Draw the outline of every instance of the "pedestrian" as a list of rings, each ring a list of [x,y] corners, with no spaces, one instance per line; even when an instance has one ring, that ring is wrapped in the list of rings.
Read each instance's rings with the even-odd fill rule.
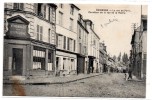
[[[128,80],[131,79],[132,79],[132,70],[130,65],[129,64],[128,76]]]
[[[127,77],[127,69],[125,69],[127,68],[123,69],[124,76],[126,76],[124,78],[126,81]]]

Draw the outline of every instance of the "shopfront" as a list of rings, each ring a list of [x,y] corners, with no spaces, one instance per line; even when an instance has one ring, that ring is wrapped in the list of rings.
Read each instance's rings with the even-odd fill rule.
[[[21,76],[28,77],[39,76],[43,76],[54,75],[55,71],[55,45],[54,45],[44,42],[32,39],[31,39],[29,34],[28,33],[28,26],[29,22],[25,19],[20,16],[16,16],[9,19],[8,20],[8,25],[9,29],[4,38],[4,69],[4,78],[8,76]]]

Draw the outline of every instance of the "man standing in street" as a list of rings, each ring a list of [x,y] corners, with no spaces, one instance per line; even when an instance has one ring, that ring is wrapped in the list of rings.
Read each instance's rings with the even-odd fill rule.
[[[130,65],[129,64],[128,75],[128,79],[132,79],[132,70]]]

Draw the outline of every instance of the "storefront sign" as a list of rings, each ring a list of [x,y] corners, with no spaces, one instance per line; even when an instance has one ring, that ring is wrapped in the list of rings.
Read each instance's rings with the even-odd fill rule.
[[[10,23],[10,33],[16,35],[22,35],[27,33],[27,25],[23,24],[14,23]]]

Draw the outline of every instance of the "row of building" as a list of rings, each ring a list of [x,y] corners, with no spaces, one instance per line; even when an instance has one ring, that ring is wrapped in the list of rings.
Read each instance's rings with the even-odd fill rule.
[[[141,25],[135,29],[134,30],[132,37],[131,43],[131,47],[132,47],[130,51],[130,66],[132,70],[134,75],[139,79],[143,79],[143,81],[146,77],[146,69],[147,53],[147,15],[141,15]]]
[[[88,19],[84,19],[80,13],[80,9],[76,5],[72,4],[63,4],[41,3],[5,3],[4,16],[4,69],[4,76],[12,76],[16,75],[23,76],[50,76],[48,75],[63,76],[72,74],[87,73],[102,72],[106,70],[107,63],[108,57],[106,47],[103,43],[99,43],[100,39],[96,33],[94,29],[94,25],[92,21]]]

